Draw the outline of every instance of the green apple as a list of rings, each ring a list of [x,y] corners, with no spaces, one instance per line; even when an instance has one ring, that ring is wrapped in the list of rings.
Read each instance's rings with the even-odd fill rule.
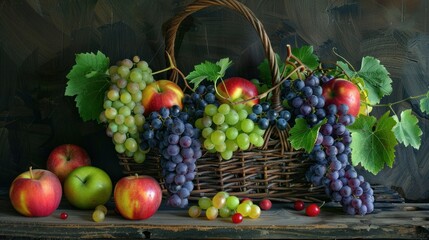
[[[74,206],[80,209],[94,209],[97,205],[101,205],[106,203],[110,199],[112,192],[112,182],[108,174],[103,170],[99,168],[92,166],[83,166],[75,169],[68,175],[64,182],[64,194],[67,200]]]

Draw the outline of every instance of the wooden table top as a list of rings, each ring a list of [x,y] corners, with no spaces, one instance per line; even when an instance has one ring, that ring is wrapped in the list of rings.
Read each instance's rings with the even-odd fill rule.
[[[104,222],[97,223],[91,220],[92,211],[74,209],[64,200],[59,207],[51,216],[36,218],[25,217],[18,214],[11,205],[5,190],[0,191],[0,238],[14,239],[31,238],[69,238],[73,239],[82,238],[109,238],[186,239],[235,239],[239,238],[250,239],[331,239],[335,238],[348,239],[354,238],[379,239],[429,239],[429,203],[405,203],[395,192],[383,187],[376,187],[375,192],[376,201],[374,213],[364,216],[350,216],[343,213],[340,204],[327,203],[322,207],[320,216],[314,217],[305,216],[304,211],[298,212],[292,209],[292,204],[284,203],[275,203],[270,211],[263,211],[261,217],[257,219],[246,218],[241,224],[233,224],[229,218],[218,218],[214,220],[208,220],[203,216],[196,219],[190,218],[185,209],[174,209],[163,206],[151,219],[136,221],[126,220],[116,213],[112,201],[107,204],[109,210]],[[69,216],[66,220],[60,219],[60,212],[67,212]]]

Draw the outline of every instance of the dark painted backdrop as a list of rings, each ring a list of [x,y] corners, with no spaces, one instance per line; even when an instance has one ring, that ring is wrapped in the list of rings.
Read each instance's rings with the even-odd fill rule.
[[[153,69],[161,69],[165,67],[162,25],[171,17],[180,11],[191,0],[125,0],[89,0],[85,1],[57,0],[1,0],[0,5],[0,186],[8,186],[15,176],[30,166],[44,168],[47,156],[55,146],[65,143],[76,143],[87,149],[93,160],[93,164],[107,170],[115,180],[123,176],[110,139],[105,136],[103,127],[93,122],[84,122],[78,117],[73,98],[65,97],[66,75],[74,63],[75,53],[101,51],[111,58],[112,62],[137,55],[148,61]],[[293,46],[312,45],[323,61],[328,62],[337,60],[331,49],[335,48],[357,68],[363,56],[370,55],[379,58],[389,71],[394,82],[394,92],[383,100],[389,102],[426,92],[428,88],[429,54],[429,2],[417,0],[369,0],[365,1],[347,0],[340,1],[278,0],[242,0],[262,21],[276,51],[284,57],[286,43]],[[179,66],[185,74],[195,65],[206,59],[216,60],[222,57],[229,57],[236,63],[229,73],[249,77],[255,77],[257,64],[263,59],[263,50],[255,32],[241,16],[229,10],[218,8],[209,8],[189,17],[182,31],[182,43],[177,56]],[[411,101],[397,106],[396,110],[412,107],[416,111],[424,133],[420,150],[402,147],[396,149],[397,158],[393,169],[385,169],[376,176],[362,171],[372,183],[381,183],[398,189],[408,200],[428,200],[429,188],[426,183],[429,178],[429,164],[428,117],[418,111],[418,102]]]

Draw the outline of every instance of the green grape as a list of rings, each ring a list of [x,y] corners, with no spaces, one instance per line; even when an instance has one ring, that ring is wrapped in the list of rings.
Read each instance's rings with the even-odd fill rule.
[[[122,144],[115,144],[115,149],[117,153],[124,153],[126,150],[124,145]]]
[[[125,120],[125,116],[121,114],[117,114],[114,120],[114,122],[118,125],[119,125],[123,124]]]
[[[241,130],[246,133],[249,133],[253,131],[255,125],[253,121],[251,119],[247,119],[247,118],[242,120],[240,126],[241,124]]]
[[[226,207],[231,210],[235,210],[238,206],[240,203],[240,201],[238,197],[234,196],[230,195],[232,196],[227,197],[226,202]]]
[[[245,110],[247,109],[242,108],[244,109],[239,110],[238,112],[239,120],[241,121],[247,118],[248,114],[249,113]]]
[[[212,220],[216,219],[218,215],[218,209],[213,206],[209,207],[206,211],[206,215],[207,219]]]
[[[203,144],[205,149],[208,150],[214,150],[215,148],[215,146],[210,139],[211,138],[208,138],[204,140]]]
[[[201,214],[202,211],[200,207],[198,206],[194,206],[196,205],[192,206],[188,209],[188,213],[190,217],[194,218],[198,218]]]
[[[109,107],[111,108],[107,108],[105,111],[105,115],[107,119],[109,119],[113,120],[116,116],[118,112],[114,107]]]
[[[257,147],[261,147],[263,146],[265,142],[263,137],[258,135],[257,138],[256,142],[253,144]]]
[[[126,134],[118,132],[115,132],[113,136],[114,143],[119,144],[120,144],[124,143],[127,138]]]
[[[249,205],[251,205],[249,206],[253,205],[253,201],[250,199],[246,199],[241,202]]]
[[[146,81],[143,81],[138,83],[139,84],[139,88],[141,91],[145,89],[147,85]]]
[[[229,127],[225,132],[226,137],[231,140],[235,140],[237,137],[239,133],[237,129],[234,127]]]
[[[225,115],[225,122],[229,125],[231,126],[237,124],[239,120],[239,116],[237,112],[233,109],[231,109],[230,112]]]
[[[134,117],[134,121],[137,127],[142,127],[145,122],[145,117],[141,114],[136,114]]]
[[[201,130],[202,129],[204,128],[203,121],[202,123],[202,118],[198,118],[195,122],[195,127]]]
[[[128,83],[126,87],[127,91],[131,94],[137,94],[135,93],[140,92],[139,85],[139,84],[135,82],[131,82],[129,83]]]
[[[232,151],[233,152],[237,150],[238,150],[238,144],[233,140],[227,139],[225,142],[226,146],[226,150]]]
[[[129,76],[130,70],[128,67],[121,65],[123,66],[119,66],[117,70],[117,73],[123,78],[127,78],[128,74]]]
[[[138,129],[136,125],[131,125],[133,126],[128,127],[128,133],[130,134],[134,134],[138,133]]]
[[[125,105],[119,100],[115,100],[117,101],[113,101],[112,106],[113,107],[116,109],[119,109]]]
[[[122,124],[123,125],[118,125],[118,132],[121,133],[125,134],[128,133],[128,129],[129,129],[126,125]]]
[[[117,80],[116,84],[118,88],[122,89],[126,87],[128,83],[128,81],[126,79],[122,78],[121,78]]]
[[[136,105],[136,103],[132,101],[127,104],[125,105],[131,110],[132,108],[133,110]]]
[[[139,91],[131,95],[132,99],[133,102],[140,103],[142,99],[142,93],[140,89]]]
[[[219,124],[216,129],[219,130],[223,131],[224,133],[229,127],[229,125],[228,124],[224,122],[224,124],[223,122],[220,126]]]
[[[212,202],[210,198],[206,197],[202,197],[198,199],[198,206],[203,210],[205,210],[212,206]]]
[[[131,152],[136,152],[138,148],[138,145],[135,139],[131,138],[127,138],[125,141],[124,145],[125,145],[126,150],[130,151]]]
[[[124,116],[129,116],[131,113],[131,109],[127,106],[123,106],[119,108],[119,114],[120,114]]]
[[[205,140],[206,139],[209,138],[210,134],[214,131],[212,128],[208,127],[206,128],[204,128],[201,132],[201,134]]]
[[[218,112],[224,115],[228,114],[230,112],[231,108],[228,104],[224,103],[225,104],[221,104],[218,108]]]
[[[126,116],[124,122],[125,125],[130,128],[134,126],[135,126],[135,120],[133,116],[129,115],[130,116]]]
[[[249,214],[251,210],[251,205],[250,205],[246,203],[240,203],[237,207],[236,212],[241,213],[243,217],[247,217]]]
[[[249,134],[249,142],[254,145],[256,145],[258,142],[259,136],[255,133],[253,132]]]
[[[147,71],[149,68],[148,63],[145,61],[140,61],[136,64],[137,68],[138,68],[144,71]]]
[[[113,106],[111,105],[113,104],[111,100],[105,100],[103,104],[103,108],[106,109]]]
[[[133,158],[136,163],[143,163],[146,159],[146,153],[140,150],[139,150],[135,152]]]
[[[117,72],[118,67],[117,65],[113,65],[109,67],[108,74],[111,76],[116,74]]]
[[[112,133],[116,133],[118,130],[118,126],[115,122],[111,122],[108,124],[108,128]]]
[[[146,84],[154,82],[154,79],[150,72],[147,71],[142,73],[143,77],[143,81],[147,83]]]
[[[213,144],[218,145],[216,144],[220,144],[224,142],[226,137],[224,132],[220,130],[215,130],[210,136],[210,138]]]
[[[259,218],[259,217],[261,214],[261,210],[259,206],[255,204],[251,205],[251,208],[249,213],[248,216],[253,219]]]
[[[227,218],[231,216],[231,210],[226,207],[222,207],[224,208],[220,208],[219,211],[219,216],[223,218]]]
[[[133,62],[129,59],[123,59],[120,63],[121,65],[127,67],[129,69],[131,69],[133,66]]]
[[[226,150],[226,146],[225,142],[223,142],[219,144],[215,144],[215,148],[217,152],[222,153]]]
[[[256,124],[252,132],[255,133],[260,136],[263,136],[265,132],[266,131],[260,128],[259,128],[258,124],[257,126]]]
[[[226,202],[226,198],[224,194],[221,194],[219,191],[212,199],[212,206],[218,209],[220,209],[224,207]]]
[[[214,124],[215,123],[217,125],[222,125],[220,124],[224,123],[225,119],[225,115],[224,115],[221,113],[216,113],[216,114],[212,116],[212,120]]]
[[[202,119],[202,123],[204,127],[211,127],[212,123],[212,120],[210,116],[204,116]]]
[[[129,77],[131,81],[136,83],[139,82],[143,81],[143,76],[141,70],[137,68],[134,68],[131,72]]]
[[[125,104],[129,103],[130,101],[131,103],[132,98],[130,93],[128,92],[122,92],[120,95],[120,101]]]
[[[236,140],[238,145],[240,149],[245,150],[249,147],[246,148],[244,148],[250,144],[249,139],[249,138],[248,134],[244,133],[241,133],[238,135]]]
[[[205,107],[204,112],[207,116],[214,116],[217,112],[217,106],[213,104],[209,104]]]
[[[227,160],[231,159],[233,155],[233,151],[225,149],[224,151],[220,152],[222,159]]]
[[[134,114],[139,115],[145,114],[144,113],[144,108],[142,104],[136,104],[133,109]]]
[[[103,212],[105,214],[107,214],[107,210],[108,211],[106,207],[107,206],[102,205],[98,205],[95,207],[95,211],[99,210]]]
[[[95,210],[92,215],[92,217],[93,221],[97,222],[101,222],[105,220],[105,215],[103,211],[101,210]]]
[[[243,109],[244,109],[245,105],[242,103],[238,104],[234,104],[233,106],[233,109],[237,111],[237,112]],[[244,99],[238,98],[240,99],[236,99],[236,102],[239,102],[243,100]]]

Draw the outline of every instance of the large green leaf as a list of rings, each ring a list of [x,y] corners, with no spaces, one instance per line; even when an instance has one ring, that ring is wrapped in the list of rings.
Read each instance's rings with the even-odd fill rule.
[[[371,104],[378,104],[383,96],[388,95],[392,92],[392,80],[389,76],[389,74],[385,67],[381,65],[379,60],[373,57],[367,56],[362,59],[361,68],[357,73],[360,77],[364,79],[365,84],[365,88],[368,93],[368,97]]]
[[[351,132],[353,140],[351,144],[352,152],[352,161],[353,165],[361,164],[366,169],[374,174],[376,174],[383,169],[385,165],[386,165],[392,168],[395,156],[395,146],[397,145],[397,141],[392,129],[396,125],[396,121],[390,116],[388,111],[378,120],[373,116],[360,115],[356,120],[354,124],[347,127]]]
[[[413,115],[410,109],[402,111],[400,121],[397,116],[392,116],[397,123],[393,129],[395,135],[398,141],[406,146],[410,145],[415,148],[419,149],[421,142],[420,136],[422,135],[422,131],[418,125],[418,121],[417,117]]]
[[[320,126],[324,124],[327,120],[325,119],[318,124],[312,127],[310,127],[305,119],[301,118],[297,118],[295,121],[295,125],[290,129],[290,135],[288,139],[290,142],[293,148],[298,149],[303,149],[307,152],[310,152],[312,150],[317,139],[318,133]]]
[[[84,121],[93,120],[98,120],[100,114],[103,110],[104,93],[108,89],[109,83],[108,75],[106,73],[109,67],[109,58],[99,51],[96,54],[92,53],[85,53],[77,54],[75,61],[76,63],[66,77],[68,78],[67,86],[65,90],[65,96],[76,96],[75,100],[80,116]]]

